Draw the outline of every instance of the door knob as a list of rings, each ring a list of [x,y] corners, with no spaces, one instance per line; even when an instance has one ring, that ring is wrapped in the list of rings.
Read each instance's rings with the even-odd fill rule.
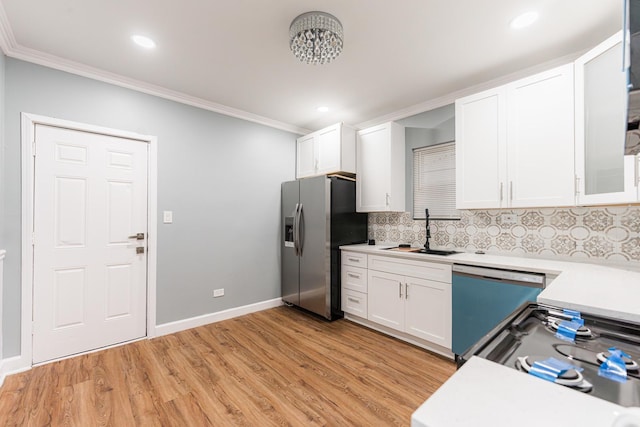
[[[145,248],[143,247],[136,247],[136,254],[143,254],[145,250]]]
[[[144,233],[138,233],[135,235],[130,236],[127,238],[131,239],[144,240],[145,236]]]

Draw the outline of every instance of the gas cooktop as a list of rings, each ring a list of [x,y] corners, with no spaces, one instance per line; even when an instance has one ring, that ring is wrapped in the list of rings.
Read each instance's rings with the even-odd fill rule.
[[[640,325],[583,313],[579,313],[539,304],[525,303],[459,358],[459,365],[475,355],[557,384],[560,387],[567,387],[624,406],[640,406]]]

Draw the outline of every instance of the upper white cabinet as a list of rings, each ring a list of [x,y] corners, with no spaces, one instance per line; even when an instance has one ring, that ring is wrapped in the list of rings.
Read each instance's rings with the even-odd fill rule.
[[[578,205],[592,205],[633,202],[638,200],[637,164],[639,156],[624,156],[624,145],[626,126],[627,80],[623,65],[622,33],[618,33],[597,46],[575,61],[575,103],[576,169],[578,200]]]
[[[522,207],[565,206],[575,204],[574,176],[574,127],[573,64],[568,64],[497,88],[456,100],[456,165],[457,209],[467,209]]]
[[[358,131],[357,136],[356,210],[360,212],[405,211],[405,127],[393,122],[385,124]]]
[[[355,129],[339,123],[297,139],[297,165],[296,174],[297,178],[301,178],[339,172],[356,173],[355,158],[356,154],[355,143]]]

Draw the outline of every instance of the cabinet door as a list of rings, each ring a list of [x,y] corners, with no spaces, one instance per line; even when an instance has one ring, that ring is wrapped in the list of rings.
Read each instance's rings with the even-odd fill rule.
[[[405,332],[450,349],[451,345],[451,284],[409,277],[405,277]]]
[[[317,174],[323,174],[341,171],[341,124],[338,124],[317,132],[316,140],[317,150]]]
[[[505,195],[508,199],[508,205],[514,207],[575,206],[574,171],[574,127],[573,64],[568,64],[507,85],[507,170],[508,181]]]
[[[404,329],[404,287],[403,276],[389,273],[368,270],[368,312],[367,319],[385,326],[401,331]]]
[[[357,212],[364,212],[387,211],[390,202],[391,192],[390,184],[391,180],[390,145],[391,141],[390,127],[383,125],[357,132],[357,183],[356,187],[357,207]]]
[[[306,177],[316,175],[316,162],[314,138],[315,134],[310,134],[297,139],[297,161],[296,163],[297,167],[296,174],[297,178]]]
[[[456,208],[461,209],[486,208],[499,208],[504,197],[506,174],[506,136],[505,91],[504,87],[500,87],[457,100],[455,104],[456,158]]]
[[[575,61],[575,102],[576,174],[578,178],[578,204],[583,205],[606,204],[632,202],[637,200],[637,184],[634,180],[635,176],[635,156],[624,156],[624,145],[626,125],[627,79],[622,64],[622,33],[618,33],[585,54]]]

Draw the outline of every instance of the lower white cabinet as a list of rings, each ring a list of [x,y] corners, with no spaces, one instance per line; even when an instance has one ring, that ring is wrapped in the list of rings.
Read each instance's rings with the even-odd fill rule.
[[[352,314],[363,318],[367,318],[367,292],[368,288],[367,273],[367,255],[361,253],[342,251],[341,274],[341,309],[346,313]]]
[[[447,283],[373,270],[368,270],[368,320],[404,332],[447,348],[451,348],[451,284]]]
[[[442,263],[396,257],[377,254],[373,255],[343,249],[341,256],[341,308],[345,313],[360,318],[355,320],[375,328],[377,324],[389,328],[385,331],[391,334],[390,329],[403,333],[394,336],[411,341],[414,337],[422,341],[412,341],[433,349],[428,343],[437,344],[437,350],[443,354],[451,350],[451,265]]]

